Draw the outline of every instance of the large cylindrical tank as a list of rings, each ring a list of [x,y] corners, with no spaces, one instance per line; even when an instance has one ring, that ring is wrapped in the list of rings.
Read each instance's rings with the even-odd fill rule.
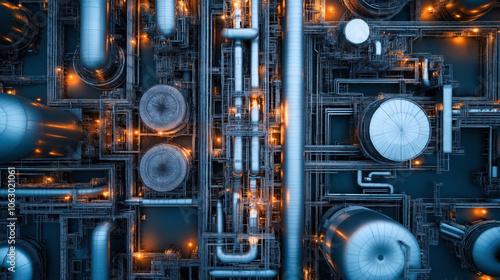
[[[70,155],[76,151],[81,135],[81,128],[73,116],[66,112],[43,105],[25,98],[4,93],[0,93],[0,162],[8,162],[21,159],[26,157],[37,158],[47,158],[62,157]]]
[[[496,0],[446,0],[442,1],[438,1],[438,9],[443,19],[447,20],[466,21],[471,21],[476,19],[484,15],[494,7],[497,2]]]
[[[189,112],[186,98],[180,91],[173,87],[165,85],[156,85],[145,92],[140,101],[139,108],[139,112],[142,120],[146,125],[152,129],[166,133],[175,133],[186,126],[189,116]]]
[[[173,190],[182,184],[187,177],[190,167],[190,154],[183,148],[175,145],[167,144],[161,144],[155,146],[147,151],[143,156],[140,162],[140,173],[142,180],[147,187],[159,192],[165,192]]]
[[[369,19],[387,19],[392,17],[401,11],[404,6],[410,1],[408,0],[341,0],[341,3],[351,12],[358,17]]]
[[[424,109],[412,100],[400,98],[391,98],[378,100],[367,107],[358,126],[358,136],[366,155],[377,161],[390,163],[410,160],[421,154],[427,146],[430,140],[431,134],[431,128],[428,116]]]
[[[17,239],[15,246],[15,272],[12,272],[9,279],[16,280],[40,280],[45,279],[45,274],[46,274],[44,249],[42,245],[36,241],[32,240],[25,240]],[[9,244],[6,243],[0,246],[0,267],[6,270],[12,265],[10,264],[12,252]]]
[[[40,25],[35,16],[27,9],[21,6],[16,5],[4,0],[0,0],[0,53],[7,52],[21,52],[34,47],[37,38],[40,31]]]
[[[378,280],[391,280],[402,279],[406,262],[410,268],[420,268],[421,262],[420,249],[416,239],[409,230],[389,217],[364,207],[356,206],[349,206],[342,208],[331,208],[324,216],[320,225],[321,239],[321,248],[324,256],[330,267],[345,280],[363,279]],[[410,279],[417,279],[418,273],[409,275]]]
[[[108,0],[81,0],[81,7],[80,34],[80,48],[76,51],[73,65],[77,74],[84,82],[96,88],[103,90],[107,90],[115,88],[122,84],[124,80],[125,58],[123,50],[117,43],[110,38],[108,30],[109,26],[108,17]]]
[[[489,221],[485,222],[481,222],[473,225],[468,228],[460,243],[459,250],[462,260],[474,271],[493,277],[500,277],[500,222],[496,221]]]

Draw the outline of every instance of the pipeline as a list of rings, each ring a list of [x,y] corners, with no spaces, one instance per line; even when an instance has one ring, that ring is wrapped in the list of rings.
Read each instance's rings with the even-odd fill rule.
[[[256,30],[257,36],[252,38],[251,45],[251,89],[259,89],[259,36],[258,38],[259,30],[259,7],[260,5],[259,0],[251,0],[251,29]]]
[[[189,199],[145,199],[137,197],[132,197],[132,198],[125,200],[125,205],[135,206],[152,207],[165,207],[186,206],[195,205],[197,204],[197,200]]]
[[[158,30],[165,36],[169,36],[173,34],[175,30],[176,19],[175,18],[175,4],[174,0],[156,0],[156,19]]]
[[[460,240],[465,233],[466,228],[462,226],[455,224],[451,225],[447,223],[443,222],[440,222],[439,227],[439,231],[444,234],[450,237]]]
[[[362,170],[358,170],[357,173],[357,184],[362,188],[388,188],[390,194],[391,193],[392,195],[393,191],[393,187],[391,184],[385,183],[369,183],[363,182]]]
[[[238,28],[229,28],[222,30],[222,36],[229,40],[250,40],[254,39],[258,37],[258,30],[253,28],[244,28],[246,29]]]
[[[277,270],[275,269],[269,269],[265,270],[214,270],[210,271],[210,275],[213,277],[218,278],[248,278],[252,277],[267,278],[271,278],[276,276],[277,274]]]
[[[96,226],[92,234],[91,249],[91,280],[107,280],[111,278],[109,274],[110,270],[109,266],[110,258],[110,235],[112,231],[116,228],[117,224],[113,221],[104,221]]]
[[[82,64],[85,68],[94,70],[103,67],[106,63],[108,58],[109,48],[107,35],[108,31],[107,6],[107,0],[81,0],[81,13],[80,36],[80,59]]]
[[[217,251],[217,257],[221,262],[226,263],[249,263],[256,259],[258,252],[257,242],[254,240],[250,240],[250,249],[246,253],[238,254],[229,254],[224,252],[223,247],[223,241],[221,236],[218,240]],[[217,233],[222,235],[224,224],[223,219],[223,215],[222,196],[220,196],[217,201]]]
[[[429,63],[427,58],[426,57],[423,61],[422,66],[422,80],[424,85],[428,87],[429,86],[430,86],[429,76],[429,72],[428,67],[429,69]]]
[[[382,45],[380,41],[375,41],[374,46],[375,44],[375,54],[376,56],[380,56],[382,53]]]
[[[304,160],[304,82],[303,78],[304,68],[304,34],[303,1],[297,0],[285,0],[285,29],[283,35],[283,51],[283,83],[284,101],[282,107],[283,132],[282,151],[283,160],[282,179],[282,195],[283,199],[282,218],[282,233],[283,238],[282,247],[283,256],[282,267],[283,280],[301,279],[303,274],[302,263],[304,218],[304,187],[305,183]]]
[[[260,149],[259,136],[257,134],[259,130],[259,108],[256,100],[253,100],[251,110],[251,121],[252,131],[254,134],[251,138],[251,165],[250,172],[253,174],[258,174],[260,171]]]
[[[84,196],[97,195],[102,193],[108,190],[108,187],[98,187],[96,188],[81,189],[61,188],[16,188],[15,195],[21,197],[47,197],[70,196],[76,197],[79,196]],[[0,189],[0,197],[7,197],[9,193],[8,189]]]
[[[365,176],[365,181],[370,181],[370,182],[372,181],[372,177],[375,176],[391,176],[391,172],[389,171],[372,171],[374,172],[370,172],[366,178]]]
[[[15,246],[15,272],[11,273],[11,280],[21,280],[34,279],[35,273],[35,265],[33,260],[29,253],[21,246]],[[11,266],[9,259],[10,246],[9,244],[5,244],[0,246],[0,259],[2,262],[0,266],[6,270]]]

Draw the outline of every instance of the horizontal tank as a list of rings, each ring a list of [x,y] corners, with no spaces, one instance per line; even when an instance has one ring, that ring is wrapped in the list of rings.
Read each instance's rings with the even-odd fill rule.
[[[139,113],[144,124],[154,130],[169,133],[174,133],[186,126],[189,116],[188,111],[189,113],[187,102],[185,96],[180,91],[173,87],[166,85],[156,85],[145,92],[140,101],[139,108]]]
[[[366,279],[375,280],[391,280],[402,279],[406,262],[410,268],[420,268],[421,260],[420,249],[416,239],[409,230],[389,217],[364,207],[356,206],[350,206],[342,208],[331,208],[324,216],[320,225],[321,239],[321,248],[328,265],[344,280]],[[419,275],[415,273],[409,275],[409,279],[416,279]]]
[[[386,19],[390,18],[394,16],[401,11],[404,6],[410,1],[408,0],[341,0],[340,2],[352,13],[358,17],[369,19]]]
[[[8,162],[28,157],[33,158],[50,158],[63,157],[71,155],[76,151],[80,140],[82,130],[73,116],[66,112],[43,105],[25,98],[4,93],[0,93],[0,162]]]
[[[390,99],[381,99],[369,105],[365,111],[358,127],[358,135],[362,146],[366,154],[373,159],[382,162],[398,162],[410,160],[421,154],[427,146],[430,140],[431,134],[431,128],[428,116],[424,109],[412,100],[400,98],[392,98]]]
[[[188,152],[183,148],[175,145],[167,144],[161,144],[155,146],[147,151],[143,156],[140,162],[140,175],[145,185],[153,190],[160,192],[165,192],[173,190],[183,183],[189,173],[190,165],[190,157]]]
[[[474,271],[493,277],[500,277],[500,222],[496,221],[487,221],[474,224],[468,228],[462,239],[459,247],[459,251],[463,261]]]
[[[9,279],[16,280],[41,280],[46,279],[45,256],[45,250],[41,244],[36,241],[31,239],[27,240],[17,239],[15,246],[15,272],[11,274]],[[11,245],[5,243],[0,245],[0,268],[7,270],[11,266],[10,261],[10,257],[11,253],[10,248]]]
[[[496,0],[442,0],[437,2],[438,6],[438,10],[444,20],[467,21],[471,21],[476,19],[484,15],[494,7],[497,2]]]
[[[27,9],[21,6],[16,5],[4,0],[0,0],[0,53],[21,52],[29,49],[33,49],[38,38],[38,34],[41,33],[39,23],[35,16]]]

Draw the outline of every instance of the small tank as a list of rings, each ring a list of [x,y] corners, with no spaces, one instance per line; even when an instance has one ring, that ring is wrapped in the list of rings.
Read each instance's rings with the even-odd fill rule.
[[[352,206],[332,208],[324,215],[320,224],[321,242],[321,250],[329,266],[344,280],[368,279],[375,280],[391,280],[402,279],[406,262],[410,268],[420,268],[421,262],[420,249],[416,239],[408,229],[387,216],[361,206],[352,205]],[[409,280],[418,278],[418,273],[410,273]]]
[[[364,43],[368,40],[370,33],[370,29],[366,21],[365,21],[361,19],[354,19],[350,21],[345,25],[343,32],[344,37],[347,42],[353,45],[359,45]]]
[[[79,141],[80,141],[82,129],[73,116],[66,112],[46,106],[22,97],[4,93],[0,93],[0,162],[9,162],[28,157],[33,158],[54,158],[70,156],[77,151]]]
[[[0,53],[13,53],[24,52],[30,49],[34,49],[38,38],[38,34],[40,34],[40,24],[34,15],[27,9],[21,6],[16,5],[4,0],[0,0]]]
[[[441,16],[444,20],[465,21],[472,21],[484,15],[488,12],[494,7],[497,2],[496,0],[441,0],[437,2],[438,6],[438,10]]]
[[[366,155],[377,161],[389,163],[401,162],[413,159],[422,153],[429,143],[431,135],[431,128],[429,119],[427,114],[423,108],[412,100],[400,98],[391,98],[389,99],[382,99],[370,104],[364,112],[358,128],[358,135],[362,146]]]
[[[358,17],[366,19],[388,19],[394,16],[402,10],[405,5],[410,1],[408,0],[341,0],[340,2],[352,13]]]
[[[15,246],[15,265],[16,267],[15,272],[11,274],[9,279],[16,280],[41,280],[46,279],[46,272],[45,259],[46,259],[44,247],[38,242],[32,239],[17,239]],[[5,243],[0,245],[0,267],[6,270],[11,266],[9,262],[11,253],[10,248],[10,244]]]
[[[182,184],[188,175],[190,167],[190,157],[188,152],[183,148],[175,145],[167,144],[161,144],[153,147],[144,154],[140,162],[140,175],[145,185],[151,189],[160,192],[167,192],[176,188]]]
[[[185,96],[180,91],[173,87],[166,85],[156,85],[145,92],[140,101],[139,108],[139,113],[144,124],[154,130],[166,133],[174,133],[184,128],[187,123],[189,118],[187,102]]]

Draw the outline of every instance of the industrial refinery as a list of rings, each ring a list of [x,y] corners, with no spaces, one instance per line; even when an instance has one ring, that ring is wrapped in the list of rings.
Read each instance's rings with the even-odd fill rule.
[[[0,280],[117,280],[140,279],[165,280],[266,279],[295,280],[500,280],[500,2],[496,0],[0,0],[0,232]]]

